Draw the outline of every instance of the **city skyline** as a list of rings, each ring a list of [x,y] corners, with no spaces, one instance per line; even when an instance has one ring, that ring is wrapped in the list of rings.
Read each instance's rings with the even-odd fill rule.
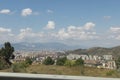
[[[120,1],[110,0],[105,0],[107,1],[102,0],[98,1],[94,0],[66,0],[59,0],[61,1],[53,0],[27,0],[13,1],[5,0],[1,0],[0,3],[0,34],[1,40],[0,38],[0,43],[3,43],[7,41],[14,43],[23,42],[29,42],[33,43],[38,42],[42,43],[43,42],[58,42],[70,45],[79,45],[92,47],[94,46],[111,47],[120,45],[120,25],[119,21],[120,13],[119,9],[120,5],[119,6]]]

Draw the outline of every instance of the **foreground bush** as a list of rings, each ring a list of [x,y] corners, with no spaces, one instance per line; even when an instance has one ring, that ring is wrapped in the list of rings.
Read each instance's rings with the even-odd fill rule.
[[[26,72],[26,69],[28,66],[29,65],[24,62],[20,62],[22,63],[16,63],[12,65],[12,71],[15,72]]]
[[[0,59],[0,70],[9,68],[9,64],[8,64],[3,60]]]

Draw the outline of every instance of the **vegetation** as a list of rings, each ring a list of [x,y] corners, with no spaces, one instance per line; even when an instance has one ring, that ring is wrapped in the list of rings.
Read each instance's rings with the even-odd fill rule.
[[[65,66],[69,66],[70,67],[75,66],[75,60],[66,60],[65,65]]]
[[[25,61],[26,64],[31,65],[32,63],[32,61],[28,56]]]
[[[82,58],[78,58],[75,62],[75,65],[78,65],[83,66],[84,64],[84,60]]]
[[[62,58],[58,58],[56,62],[56,65],[63,66],[65,63],[67,59],[68,58],[64,57]]]
[[[12,68],[12,72],[26,72],[26,69],[28,66],[29,65],[24,62],[20,62],[22,63],[15,63],[13,64],[11,70]]]
[[[14,63],[11,68],[12,70],[12,72],[26,72],[26,68],[30,66],[32,64],[32,60],[30,58],[26,58],[26,60],[22,62],[18,63]]]
[[[120,70],[120,57],[118,57],[118,59],[116,61],[117,69]]]
[[[0,59],[0,70],[4,69],[9,68],[9,64],[5,61],[6,60]]]
[[[19,68],[17,67],[17,68],[20,69],[15,72],[20,72],[24,73],[22,72],[28,73],[43,74],[51,74],[66,75],[74,75],[79,76],[83,75],[82,73],[81,75],[81,70],[83,70],[79,67],[81,66],[74,66],[70,67],[64,66],[50,65],[37,64],[35,65],[31,65],[25,68],[22,66],[21,67],[19,66]],[[112,77],[116,78],[116,77],[120,78],[120,73],[115,70],[105,69],[101,69],[89,67],[84,67],[84,72],[84,76],[88,76],[101,77]],[[11,68],[10,69],[2,70],[0,70],[0,71],[5,72],[13,72]],[[20,64],[17,63],[17,65],[20,65],[22,64],[18,63]]]
[[[114,59],[118,58],[120,55],[120,46],[116,46],[118,47],[107,48],[99,47],[95,47],[87,49],[80,49],[68,51],[66,51],[66,53],[70,53],[79,54],[85,54],[88,55],[86,54],[93,55],[99,55],[97,56],[106,55],[113,55]]]
[[[47,57],[43,62],[43,64],[48,65],[53,65],[54,63],[54,59],[53,61],[51,57]]]
[[[14,55],[13,54],[14,50],[14,46],[13,48],[9,42],[5,42],[4,45],[5,46],[0,49],[0,69],[4,69],[10,67],[12,63],[11,64],[10,59],[14,59]]]
[[[1,71],[14,72],[21,72],[32,73],[49,74],[70,75],[79,75],[90,76],[109,77],[119,77],[120,79],[120,72],[116,70],[103,69],[99,69],[90,67],[85,67],[84,64],[84,60],[81,59],[83,58],[80,58],[76,60],[69,60],[65,57],[59,58],[57,59],[56,64],[57,65],[53,65],[55,62],[51,57],[47,57],[43,62],[44,65],[41,64],[31,65],[33,60],[29,58],[25,58],[27,59],[23,62],[17,63],[12,64],[10,61],[10,59],[14,59],[14,54],[13,56],[14,49],[9,42],[6,42],[2,48],[0,50],[0,69]],[[120,69],[120,57],[118,57],[116,61],[117,69]],[[96,48],[96,50],[100,51],[104,52],[104,51],[108,50],[108,51],[112,49],[100,48]],[[87,52],[93,52],[94,50],[94,48],[87,50]],[[83,52],[81,48],[80,52],[81,50],[84,54],[86,51],[84,48]],[[115,53],[115,51],[113,48],[112,51],[113,49]],[[77,51],[79,51],[78,49]],[[4,69],[6,70],[3,70]]]

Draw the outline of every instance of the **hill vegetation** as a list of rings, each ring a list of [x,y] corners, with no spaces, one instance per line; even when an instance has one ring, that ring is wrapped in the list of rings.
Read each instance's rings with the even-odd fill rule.
[[[109,48],[97,47],[95,47],[87,49],[79,49],[70,51],[66,51],[67,54],[73,53],[76,54],[80,54],[93,55],[100,55],[98,56],[105,55],[113,55],[114,58],[118,58],[120,55],[120,46],[116,46],[118,47]]]

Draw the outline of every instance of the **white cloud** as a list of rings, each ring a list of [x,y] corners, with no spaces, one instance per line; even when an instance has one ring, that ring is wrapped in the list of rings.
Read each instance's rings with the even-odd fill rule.
[[[0,12],[2,14],[8,14],[12,12],[8,9],[2,9]]]
[[[24,29],[20,29],[20,33],[19,33],[18,37],[20,40],[26,38],[24,37],[28,37],[32,36],[33,35],[32,31],[32,29],[30,28],[26,28]],[[32,34],[32,35],[31,35],[31,34]]]
[[[110,27],[110,31],[115,33],[120,32],[120,27]]]
[[[30,39],[34,39],[34,40],[38,37],[43,37],[43,33],[42,32],[38,33],[32,32],[34,31],[30,28],[26,28],[24,29],[20,29],[20,32],[17,37],[19,37],[17,38],[21,40],[28,39],[26,40]]]
[[[92,30],[95,25],[94,23],[86,23],[85,26],[81,27],[72,26],[68,26],[65,30],[64,28],[58,31],[58,34],[57,32],[56,37],[61,39],[62,40],[66,39],[79,40],[86,40],[95,39],[99,37],[97,36],[95,31]]]
[[[84,27],[87,31],[88,30],[92,29],[95,25],[94,23],[90,22],[89,22],[85,24]]]
[[[47,24],[45,29],[55,29],[55,22],[53,21],[48,21],[48,24]]]
[[[0,27],[0,33],[5,33],[8,32],[6,33],[11,32],[11,29]]]
[[[120,40],[120,27],[110,27],[109,32],[110,32],[108,38],[111,39]]]
[[[24,29],[20,29],[20,32],[31,32],[33,30],[30,28],[26,28]]]
[[[0,27],[0,43],[5,43],[3,42],[10,41],[11,42],[15,40],[14,35],[15,34],[13,34],[11,29],[7,28]]]
[[[70,43],[74,45],[74,44],[78,45],[80,44],[87,45],[89,44],[93,46],[93,44],[96,45],[109,45],[107,44],[103,44],[105,39],[105,42],[109,43],[113,43],[112,42],[111,40],[115,41],[119,41],[120,39],[120,27],[110,27],[109,32],[102,33],[100,34],[96,32],[94,28],[95,28],[95,23],[89,22],[86,23],[82,26],[75,26],[73,25],[59,29],[58,31],[54,30],[55,31],[48,31],[50,30],[46,31],[46,30],[44,31],[34,32],[33,29],[28,27],[29,28],[20,29],[19,33],[17,34],[13,34],[11,29],[7,28],[0,27],[0,43],[3,42],[7,41],[16,42],[49,42],[53,41],[52,42],[56,41],[68,44]],[[46,29],[54,29],[55,28],[55,24],[54,21],[48,21],[48,23],[46,27]],[[50,26],[54,26],[54,28],[51,28]],[[49,28],[47,27],[49,26]],[[82,43],[79,43],[80,42]]]
[[[33,9],[27,8],[25,9],[23,9],[21,14],[22,16],[26,16],[31,15],[33,11],[31,10]]]
[[[69,33],[65,32],[65,29],[61,29],[61,31],[60,29],[57,35],[58,39],[60,38],[61,40],[66,39],[68,39],[70,37]]]
[[[47,13],[53,13],[53,11],[49,9],[48,8]]]

